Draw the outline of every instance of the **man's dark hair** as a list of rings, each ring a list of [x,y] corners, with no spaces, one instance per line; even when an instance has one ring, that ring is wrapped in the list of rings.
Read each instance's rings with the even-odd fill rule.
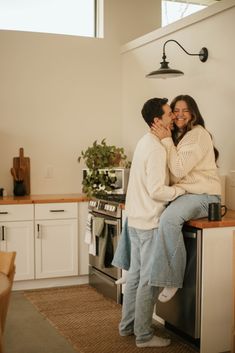
[[[161,118],[164,113],[162,106],[166,104],[168,101],[168,99],[166,98],[152,98],[145,102],[141,111],[143,117],[146,123],[151,127],[152,124],[155,117]]]

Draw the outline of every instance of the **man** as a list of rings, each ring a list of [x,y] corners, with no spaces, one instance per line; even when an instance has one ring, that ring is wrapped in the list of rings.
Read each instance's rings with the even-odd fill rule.
[[[136,337],[136,345],[139,347],[162,347],[170,344],[170,339],[161,338],[153,335],[153,329],[151,328],[153,311],[156,292],[156,287],[152,287],[148,284],[151,266],[151,252],[154,238],[156,235],[159,218],[167,203],[186,192],[184,190],[176,186],[169,187],[169,178],[166,160],[166,152],[159,139],[150,132],[147,132],[139,141],[135,150],[132,163],[127,193],[126,204],[126,211],[128,219],[128,230],[131,242],[131,261],[126,284],[122,312],[122,318],[119,327],[120,336],[126,336],[134,333]],[[142,109],[142,116],[150,128],[152,123],[161,119],[162,123],[165,127],[172,126],[173,113],[165,98],[152,98],[145,103]]]

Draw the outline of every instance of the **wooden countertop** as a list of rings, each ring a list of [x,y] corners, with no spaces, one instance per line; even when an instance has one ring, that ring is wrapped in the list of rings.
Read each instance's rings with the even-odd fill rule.
[[[208,221],[208,219],[206,218],[197,219],[193,219],[187,222],[186,223],[186,224],[194,227],[203,229],[206,228],[228,227],[234,227],[235,225],[235,211],[233,210],[228,210],[228,211],[221,221]],[[122,204],[120,205],[123,210],[125,209],[125,204]]]
[[[228,211],[221,221],[208,221],[208,219],[207,218],[203,218],[194,220],[191,220],[187,222],[188,225],[203,229],[206,228],[228,227],[234,227],[235,225],[235,211],[233,210],[228,210]]]
[[[76,202],[84,202],[89,200],[89,199],[85,194],[79,193],[81,194],[46,194],[38,195],[16,196],[12,196],[0,197],[0,205],[15,204],[24,204],[45,203],[55,203]]]
[[[0,197],[0,205],[15,204],[25,204],[48,203],[55,203],[78,202],[86,202],[90,200],[85,194],[79,193],[77,194],[49,194],[35,195],[21,196],[15,197],[17,196],[12,196]],[[197,219],[195,220],[191,220],[187,222],[188,225],[193,226],[197,228],[205,228],[228,227],[235,227],[235,211],[231,210],[228,210],[227,214],[223,217],[221,221],[210,221],[206,218]],[[121,208],[125,210],[125,205],[121,203]]]

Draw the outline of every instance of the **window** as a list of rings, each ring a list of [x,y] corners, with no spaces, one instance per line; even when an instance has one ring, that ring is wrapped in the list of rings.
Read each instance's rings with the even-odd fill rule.
[[[97,36],[97,21],[96,14],[100,13],[97,11],[98,3],[103,0],[0,0],[0,29],[9,30],[14,30],[35,32],[52,33],[72,35],[93,37]]]
[[[162,27],[163,27],[182,18],[201,10],[208,6],[210,4],[215,2],[217,1],[196,1],[198,0],[192,1],[182,1],[178,0],[180,1],[162,1]]]

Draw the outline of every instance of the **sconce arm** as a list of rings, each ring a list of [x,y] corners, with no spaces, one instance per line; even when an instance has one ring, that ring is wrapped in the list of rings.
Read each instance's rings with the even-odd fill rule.
[[[166,58],[165,50],[166,44],[170,42],[175,42],[187,55],[194,56],[199,56],[199,59],[203,62],[205,62],[207,60],[208,56],[208,52],[207,48],[203,47],[198,54],[193,53],[189,53],[178,41],[171,39],[165,42],[163,46],[163,54],[162,58],[164,62]]]

